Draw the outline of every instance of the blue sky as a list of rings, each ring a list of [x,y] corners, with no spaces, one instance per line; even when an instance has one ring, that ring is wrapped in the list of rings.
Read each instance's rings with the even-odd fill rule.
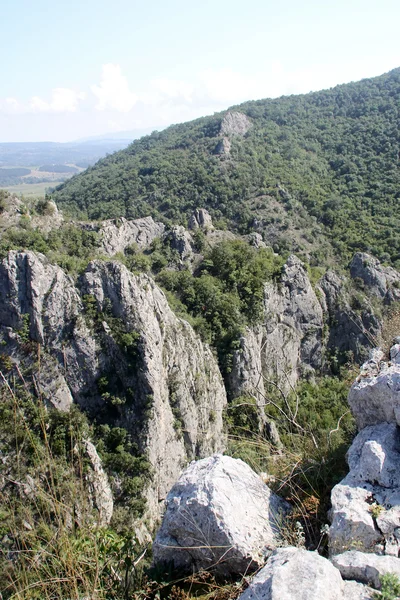
[[[400,65],[398,24],[400,20],[400,2],[393,0],[336,0],[332,2],[309,0],[239,0],[194,1],[190,0],[81,0],[59,1],[37,0],[6,0],[2,8],[0,31],[1,76],[0,81],[0,141],[65,141],[121,130],[151,130],[214,112],[245,100],[318,90],[365,77],[378,75]]]

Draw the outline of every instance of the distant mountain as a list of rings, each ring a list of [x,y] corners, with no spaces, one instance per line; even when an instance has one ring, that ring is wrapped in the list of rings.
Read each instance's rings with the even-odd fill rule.
[[[347,260],[355,250],[367,251],[400,267],[400,179],[399,160],[400,138],[400,68],[384,75],[310,94],[247,102],[224,112],[183,124],[173,126],[135,141],[127,148],[101,160],[95,165],[57,188],[54,198],[64,211],[90,219],[124,216],[135,217],[149,215],[175,222],[184,222],[193,209],[203,206],[227,226],[243,232],[259,231],[266,241],[288,251],[307,252],[321,229],[338,254]],[[311,260],[318,264],[325,259],[324,253],[311,248]]]
[[[128,140],[131,142],[142,137],[151,133],[155,129],[159,130],[163,128],[153,128],[138,129],[134,130],[125,131],[107,132],[109,133],[89,137],[76,140],[76,143],[83,143],[99,141],[105,142],[110,141],[115,141]]]
[[[112,139],[102,140],[93,141],[64,143],[48,142],[32,142],[0,143],[0,167],[11,166],[24,166],[28,167],[37,166],[44,164],[76,164],[83,161],[92,164],[105,155],[116,151],[127,146],[129,142],[121,139],[115,140]]]

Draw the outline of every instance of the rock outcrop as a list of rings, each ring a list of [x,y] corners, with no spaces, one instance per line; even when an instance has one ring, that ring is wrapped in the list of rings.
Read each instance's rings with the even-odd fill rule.
[[[395,300],[400,300],[400,275],[396,270],[391,267],[386,267],[381,264],[379,260],[366,253],[359,252],[355,254],[350,265],[350,273],[354,280],[357,278],[361,280],[371,293],[379,297],[389,304]]]
[[[399,430],[395,424],[381,423],[382,424],[366,427],[357,435],[347,455],[350,471],[346,478],[333,488],[331,496],[332,507],[331,511],[332,523],[330,530],[330,553],[341,553],[352,549],[389,554],[398,556],[400,548],[400,437]]]
[[[359,376],[350,389],[348,400],[359,430],[367,426],[384,422],[400,424],[400,364],[397,358],[397,347],[392,348],[393,362],[389,363],[383,360],[383,352],[376,351],[368,362],[363,365]]]
[[[347,454],[347,459],[350,470],[347,476],[332,490],[331,501],[330,553],[334,554],[354,550],[382,555],[400,556],[400,437],[399,420],[400,380],[398,343],[392,347],[390,354],[394,363],[390,364],[383,361],[383,354],[379,349],[372,352],[370,360],[362,366],[360,374],[349,392],[348,400],[358,427],[360,431],[354,440]]]
[[[220,135],[225,136],[230,136],[235,135],[244,136],[251,127],[252,125],[251,120],[243,113],[236,111],[229,111],[224,117],[221,123],[220,130]]]
[[[237,396],[250,393],[255,395],[261,405],[265,402],[264,378],[278,383],[283,389],[288,390],[297,383],[300,373],[321,368],[323,361],[323,311],[311,284],[303,263],[292,254],[284,266],[279,284],[266,282],[264,292],[264,319],[262,325],[252,328],[248,328],[240,340],[240,348],[234,355],[230,386],[232,395]]]
[[[127,386],[134,390],[133,410],[121,416],[121,421],[133,428],[156,471],[155,483],[157,487],[154,502],[165,499],[167,492],[188,460],[206,455],[222,449],[224,445],[222,415],[226,402],[225,391],[217,363],[209,348],[203,344],[188,323],[176,317],[170,308],[164,295],[151,278],[145,275],[135,276],[120,264],[96,261],[90,264],[82,279],[82,292],[95,297],[99,311],[105,311],[108,305],[114,317],[124,323],[128,332],[134,332],[138,338],[136,353],[136,367],[131,372],[128,364],[121,376]],[[148,405],[150,397],[151,403],[149,419],[144,423],[141,407]]]
[[[276,549],[266,565],[252,580],[246,591],[240,595],[238,600],[348,600],[350,595],[344,595],[345,586],[339,571],[326,559],[316,553],[293,547]]]
[[[289,507],[284,501],[270,491],[258,475],[254,473],[250,467],[240,460],[220,455],[216,455],[191,464],[181,476],[168,495],[164,518],[153,545],[154,564],[159,565],[165,563],[170,563],[181,572],[189,572],[203,568],[212,570],[221,575],[227,576],[247,573],[262,565],[268,555],[278,542],[284,517]]]
[[[365,306],[359,311],[355,311],[351,306],[349,296],[346,292],[347,283],[344,277],[340,276],[332,270],[328,270],[321,279],[317,288],[320,292],[319,297],[325,313],[325,319],[328,326],[328,337],[326,341],[326,348],[335,354],[344,356],[349,353],[354,362],[361,363],[366,359],[371,348],[375,346],[381,330],[381,324],[375,315],[367,297],[363,297]]]
[[[134,276],[122,264],[97,261],[90,264],[78,285],[58,267],[50,264],[44,256],[29,252],[11,252],[0,264],[0,323],[15,362],[23,364],[23,347],[27,340],[36,343],[42,355],[49,355],[55,365],[53,371],[63,382],[63,397],[52,403],[67,410],[72,398],[91,415],[107,419],[107,414],[112,410],[115,425],[124,427],[130,432],[140,451],[148,456],[154,471],[154,476],[148,492],[150,514],[158,516],[159,506],[184,465],[193,458],[205,456],[222,449],[224,445],[222,416],[226,401],[226,394],[216,360],[208,347],[202,343],[189,324],[174,315],[163,293],[149,276]],[[104,395],[98,384],[100,378],[115,389],[122,389],[123,397],[109,405],[110,393]]]
[[[179,255],[181,261],[183,262],[192,260],[194,255],[193,248],[193,239],[190,233],[182,226],[174,226],[166,235],[164,239],[170,244],[171,249],[176,251]]]
[[[189,229],[191,230],[204,229],[210,231],[214,229],[211,216],[207,210],[202,208],[200,208],[195,210],[189,220]]]
[[[148,217],[132,220],[121,217],[122,218],[106,220],[99,223],[85,223],[79,224],[86,230],[96,231],[99,236],[99,249],[101,253],[111,257],[117,253],[123,253],[130,245],[135,245],[140,249],[144,249],[150,246],[153,240],[162,236],[165,231],[165,226],[161,223],[154,221],[152,217]]]
[[[87,477],[93,502],[99,513],[99,524],[104,527],[110,523],[113,513],[113,497],[112,492],[107,475],[104,470],[102,465],[101,460],[93,443],[88,440],[84,440],[83,444],[84,448],[84,452],[89,462],[89,469],[87,473]]]
[[[252,126],[251,120],[243,113],[236,111],[229,111],[224,117],[221,122],[219,133],[221,137],[214,150],[214,154],[229,156],[231,149],[231,138],[234,136],[239,136],[243,137]]]

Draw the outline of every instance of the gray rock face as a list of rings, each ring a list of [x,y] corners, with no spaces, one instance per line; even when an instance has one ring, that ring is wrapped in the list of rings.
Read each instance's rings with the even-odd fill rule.
[[[322,278],[319,285],[320,295],[324,310],[327,314],[329,329],[329,337],[327,341],[327,347],[342,354],[350,352],[356,362],[360,363],[365,360],[371,347],[375,345],[381,330],[381,324],[375,316],[371,307],[366,299],[366,307],[359,313],[353,310],[350,305],[348,296],[345,291],[347,282],[333,271],[327,271]]]
[[[252,580],[249,587],[240,595],[239,600],[344,600],[350,598],[343,593],[345,586],[339,571],[326,559],[316,553],[293,547],[277,549],[269,559],[266,565]]]
[[[223,137],[223,138],[219,140],[214,150],[214,154],[222,156],[229,156],[231,148],[231,143],[229,139],[225,137]]]
[[[262,248],[267,248],[267,244],[264,242],[261,234],[256,232],[251,232],[247,237],[249,244],[257,249]]]
[[[165,230],[165,226],[161,223],[154,221],[152,217],[147,217],[134,220],[129,220],[122,218],[103,221],[99,226],[93,228],[99,232],[100,244],[100,251],[108,256],[112,256],[125,250],[130,245],[135,244],[141,249],[148,247],[154,239],[162,236]]]
[[[172,249],[177,251],[180,257],[181,261],[188,261],[192,260],[194,254],[193,249],[193,239],[190,233],[182,226],[175,226],[166,234],[165,238],[169,243]]]
[[[104,527],[110,523],[113,513],[113,497],[107,476],[102,466],[101,460],[93,443],[88,440],[84,440],[84,450],[86,455],[89,460],[90,468],[87,475],[93,501],[99,513],[99,524]]]
[[[195,210],[191,217],[189,221],[189,230],[204,229],[210,231],[214,229],[211,216],[206,209],[201,208]]]
[[[224,445],[222,415],[226,402],[226,395],[217,363],[209,348],[203,344],[188,323],[176,317],[169,307],[164,294],[148,276],[134,276],[121,264],[96,262],[90,264],[83,278],[83,292],[94,296],[101,310],[109,303],[114,316],[124,322],[128,331],[134,331],[139,337],[137,366],[130,384],[134,389],[134,406],[145,406],[147,398],[151,398],[151,414],[145,423],[139,410],[130,411],[125,415],[121,415],[121,420],[136,432],[156,472],[154,480],[156,487],[148,497],[155,507],[159,500],[163,500],[182,467],[188,460],[221,450]]]
[[[255,328],[246,330],[240,341],[240,348],[234,355],[230,386],[234,396],[250,393],[254,394],[261,404],[265,401],[263,376],[278,383],[287,390],[298,381],[300,369],[312,371],[322,366],[323,358],[322,332],[323,328],[323,311],[311,284],[303,264],[298,258],[292,255],[284,267],[279,285],[266,283],[264,293],[264,324]]]
[[[372,293],[388,302],[400,299],[400,274],[394,268],[382,266],[379,260],[365,253],[359,253],[355,254],[350,265],[350,273],[353,278],[360,278],[368,289]]]
[[[92,262],[77,286],[60,268],[49,264],[45,257],[29,252],[11,252],[0,264],[0,326],[13,359],[20,362],[23,343],[19,330],[40,345],[42,354],[53,364],[52,371],[62,383],[63,395],[52,403],[67,410],[72,396],[90,415],[108,411],[107,402],[100,394],[97,383],[100,377],[115,378],[129,394],[129,402],[113,409],[117,414],[115,424],[127,428],[141,451],[147,455],[154,469],[154,477],[148,491],[150,515],[157,516],[160,503],[188,460],[222,450],[224,443],[222,416],[226,401],[226,395],[217,363],[209,348],[203,344],[188,323],[177,318],[171,310],[163,293],[148,276],[135,276],[119,263]],[[125,351],[119,346],[113,327],[114,322],[138,339],[133,358],[128,359]],[[95,303],[101,317],[94,325],[86,316],[82,299],[85,295]],[[40,381],[46,381],[47,367]]]
[[[221,123],[220,132],[221,135],[226,136],[238,135],[243,136],[245,135],[252,125],[251,120],[244,114],[240,112],[236,111],[229,111],[224,117]]]
[[[211,569],[223,576],[250,572],[264,563],[265,557],[277,544],[282,520],[289,506],[281,499],[270,491],[258,475],[254,473],[250,467],[240,460],[220,455],[214,456],[191,464],[181,476],[168,495],[164,518],[153,545],[154,564],[172,563],[175,568],[181,571],[190,571],[204,568]]]
[[[348,452],[347,456],[350,472],[340,483],[333,488],[331,495],[332,508],[331,513],[332,524],[329,533],[331,554],[335,554],[354,549],[369,552],[398,556],[400,547],[400,435],[398,427],[394,424],[383,423],[367,427],[358,434]]]
[[[400,578],[400,561],[397,557],[389,556],[381,556],[374,554],[365,553],[358,551],[349,551],[333,557],[332,562],[339,571],[344,579],[348,579],[355,580],[359,582],[371,585],[377,589],[381,589],[380,580],[381,576],[388,573],[393,573]]]
[[[92,334],[82,317],[83,307],[80,295],[72,279],[63,272],[61,268],[50,264],[44,256],[30,252],[21,252],[11,251],[0,264],[0,325],[10,328],[18,332],[24,331],[29,338],[44,348],[60,368],[73,396],[78,397],[85,394],[98,375],[97,346]]]
[[[391,350],[395,360],[394,364],[388,364],[382,360],[383,355],[375,354],[372,359],[363,365],[359,376],[350,389],[348,397],[348,401],[359,429],[371,425],[383,422],[400,424],[400,365],[397,361],[397,350],[396,346]]]

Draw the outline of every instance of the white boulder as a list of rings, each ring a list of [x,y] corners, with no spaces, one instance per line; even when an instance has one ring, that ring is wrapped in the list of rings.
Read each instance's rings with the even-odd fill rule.
[[[241,460],[217,454],[210,457],[190,464],[173,487],[167,497],[165,515],[153,546],[154,564],[168,563],[180,571],[189,571],[201,569],[211,569],[220,575],[226,576],[250,572],[262,565],[269,554],[278,544],[281,527],[290,506],[270,490],[256,473]]]
[[[383,354],[376,351],[370,360],[362,366],[360,375],[352,386],[349,392],[348,401],[357,424],[359,431],[367,426],[384,422],[400,424],[400,361],[398,357],[399,345],[394,345],[391,350],[392,363],[387,363],[382,360]]]
[[[316,553],[293,547],[277,549],[270,558],[264,568],[254,577],[249,586],[238,599],[241,600],[343,600],[348,597],[343,595],[344,583],[339,571],[325,558]]]

